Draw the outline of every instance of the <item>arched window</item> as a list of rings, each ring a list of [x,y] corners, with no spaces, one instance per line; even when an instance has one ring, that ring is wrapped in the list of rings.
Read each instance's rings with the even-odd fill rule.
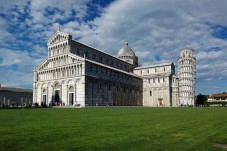
[[[74,91],[74,87],[72,86],[69,87],[69,92],[73,92]]]
[[[75,87],[71,86],[70,85],[68,94],[69,100],[69,105],[73,105],[75,101],[74,100],[74,95],[75,97],[74,92],[74,88]]]

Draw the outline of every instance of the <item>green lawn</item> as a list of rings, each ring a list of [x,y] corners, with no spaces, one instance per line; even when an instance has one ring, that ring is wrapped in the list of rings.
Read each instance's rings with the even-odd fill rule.
[[[213,147],[213,143],[220,143],[227,144],[227,107],[195,108],[148,108],[136,107],[134,108],[93,108],[71,109],[58,109],[54,108],[34,109],[16,109],[0,110],[0,151],[11,150],[68,150],[83,151],[81,150],[95,151],[107,150],[118,151],[137,151],[164,150],[173,151],[177,150],[181,151],[186,150],[221,150],[221,149]]]

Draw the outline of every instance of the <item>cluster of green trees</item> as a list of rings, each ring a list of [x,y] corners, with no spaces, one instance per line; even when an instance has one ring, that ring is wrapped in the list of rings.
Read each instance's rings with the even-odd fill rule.
[[[196,106],[203,105],[205,105],[207,101],[208,97],[208,95],[204,95],[200,94],[198,96],[197,94],[196,101],[195,102]]]

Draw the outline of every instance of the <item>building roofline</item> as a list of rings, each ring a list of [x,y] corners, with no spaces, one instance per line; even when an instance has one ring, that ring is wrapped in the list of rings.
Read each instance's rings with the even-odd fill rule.
[[[53,37],[58,34],[58,33],[63,34],[67,36],[72,36],[70,34],[60,31],[56,31],[48,40],[47,44],[49,44]]]
[[[210,97],[227,97],[227,93],[218,93],[216,94],[212,94],[208,96]]]
[[[156,67],[168,65],[172,65],[174,63],[172,62],[168,62],[170,63],[165,63],[152,65],[144,65],[134,68],[134,70],[141,69],[149,68],[152,67]]]
[[[141,77],[133,73],[124,71],[125,70],[121,70],[107,65],[100,63],[87,59],[85,60],[91,63],[95,64],[108,68],[122,73],[125,74],[136,77],[137,78],[141,78]]]
[[[6,91],[19,92],[26,92],[31,93],[34,91],[31,89],[20,88],[10,87],[0,87],[0,91]]]
[[[81,44],[92,49],[96,51],[104,54],[108,56],[113,57],[113,58],[118,60],[126,64],[130,65],[134,66],[133,65],[116,57],[116,56],[109,54],[103,51],[89,45],[82,42],[80,42],[74,39],[71,39],[71,41]]]
[[[193,51],[194,53],[194,49],[190,47],[184,47],[186,48],[181,48],[180,51],[187,50],[188,49]]]
[[[48,57],[44,59],[41,63],[41,64],[34,68],[33,71],[37,71],[48,59]]]

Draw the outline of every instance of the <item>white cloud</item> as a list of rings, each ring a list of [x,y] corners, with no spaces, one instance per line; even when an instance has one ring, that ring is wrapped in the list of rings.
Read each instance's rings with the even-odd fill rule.
[[[196,57],[198,60],[202,59],[201,60],[205,59],[210,60],[211,58],[211,60],[219,58],[222,54],[222,51],[212,51],[210,52],[202,51],[198,53],[197,53]]]
[[[18,0],[12,0],[14,1],[8,0],[4,0],[0,1],[0,6],[1,12],[5,14],[9,13],[9,10],[13,8],[17,7],[18,11],[20,12],[24,12],[24,9],[27,4],[29,1],[30,0],[22,0],[24,1]]]
[[[36,1],[38,0],[32,0],[31,3],[31,15],[33,18],[33,22],[35,23],[39,22],[40,23],[48,23],[57,21],[58,19],[61,20],[65,20],[72,17],[76,17],[80,19],[82,19],[87,13],[87,8],[86,4],[91,0],[80,0],[76,1],[72,0],[68,0],[65,2],[64,2],[60,0],[51,0],[45,1],[47,0],[42,0]],[[72,16],[72,11],[76,12],[75,13],[75,16]],[[49,14],[48,11],[51,11],[52,14]],[[56,8],[58,9],[56,12]]]
[[[5,41],[6,41],[10,39],[10,40],[14,39],[13,36],[14,38],[13,34],[12,34],[6,30],[4,29],[7,29],[7,21],[5,19],[1,18],[0,19],[0,34],[1,32],[0,37],[0,44],[3,45],[4,45]]]
[[[23,62],[26,57],[27,59],[27,56],[26,52],[22,52],[17,50],[1,49],[0,50],[0,56],[3,60],[0,64],[0,66],[8,66],[16,64]]]
[[[33,77],[33,73],[32,70],[39,64],[44,60],[42,59],[31,57],[29,53],[27,52],[23,52],[16,50],[4,49],[0,49],[0,57],[2,60],[2,62],[0,62],[0,67],[1,77],[0,82],[7,86],[22,87],[31,88],[32,84]],[[15,65],[17,66],[12,66]]]

